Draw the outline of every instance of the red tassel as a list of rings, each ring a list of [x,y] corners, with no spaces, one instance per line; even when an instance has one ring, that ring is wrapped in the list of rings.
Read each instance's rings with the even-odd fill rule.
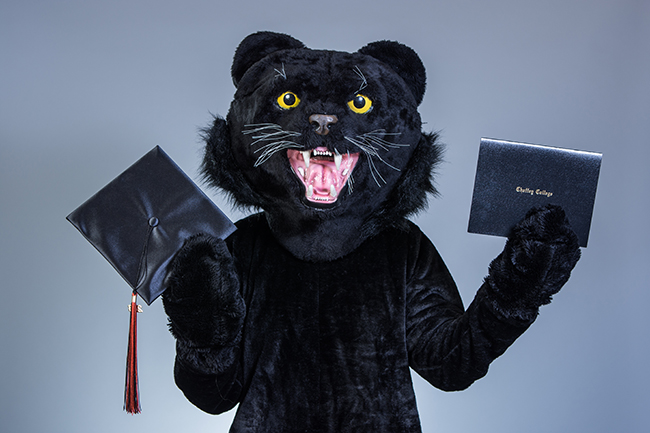
[[[125,386],[125,391],[124,410],[131,414],[136,414],[141,412],[139,399],[138,378],[137,351],[137,313],[141,311],[141,307],[136,304],[138,294],[134,291],[132,295],[132,299],[130,307],[130,323],[128,344],[127,357],[127,362]]]

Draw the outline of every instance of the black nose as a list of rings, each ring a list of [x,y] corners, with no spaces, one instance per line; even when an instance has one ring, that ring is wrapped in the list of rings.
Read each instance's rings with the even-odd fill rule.
[[[312,114],[309,118],[309,122],[316,127],[315,132],[320,135],[327,135],[329,132],[329,125],[336,123],[338,120],[337,116],[333,115],[319,114]]]

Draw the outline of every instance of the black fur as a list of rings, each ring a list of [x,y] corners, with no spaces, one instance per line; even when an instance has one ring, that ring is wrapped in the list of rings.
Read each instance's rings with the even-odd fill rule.
[[[571,272],[581,256],[577,237],[571,228],[564,212],[559,206],[549,205],[545,207],[531,209],[523,220],[512,230],[503,252],[491,263],[487,280],[490,291],[497,300],[495,304],[504,315],[525,317],[531,314],[536,314],[539,306],[550,303],[553,295],[557,293],[569,278]]]
[[[246,72],[253,64],[274,52],[289,49],[298,49],[305,48],[303,43],[290,36],[271,32],[258,32],[244,39],[236,50],[231,70],[234,85],[237,87],[241,79]]]
[[[175,318],[170,324],[170,330],[176,338],[194,347],[204,348],[228,344],[238,339],[245,314],[245,305],[240,295],[231,288],[238,286],[238,278],[232,262],[232,258],[224,241],[200,234],[190,238],[174,259],[169,270],[167,284],[174,289],[165,291],[163,297],[165,309],[168,315]]]
[[[418,55],[411,49],[401,44],[390,41],[381,41],[371,43],[360,49],[359,53],[365,54],[373,57],[387,64],[399,75],[400,75],[412,92],[418,106],[422,101],[426,86],[426,74],[425,69]]]
[[[441,390],[462,390],[487,373],[488,368],[534,321],[540,306],[549,302],[566,281],[580,256],[577,239],[561,209],[552,206],[531,211],[513,231],[502,253],[491,263],[488,275],[466,311],[454,282],[434,246],[407,217],[425,208],[428,195],[436,195],[432,174],[442,155],[436,133],[423,133],[417,108],[425,91],[425,68],[411,48],[389,41],[370,43],[354,54],[310,49],[290,36],[261,31],[246,38],[237,49],[231,70],[237,90],[226,119],[217,117],[203,133],[206,145],[202,171],[208,183],[227,192],[236,206],[263,211],[237,222],[238,230],[224,241],[201,235],[189,239],[172,262],[163,299],[177,345],[175,380],[189,400],[207,413],[220,413],[240,405],[230,432],[417,433],[420,429],[410,368]],[[310,195],[297,151],[314,151],[317,173],[334,172],[335,155],[360,153],[352,172],[354,183],[348,181],[340,191],[317,202]],[[371,99],[372,109],[358,113],[352,108],[367,107],[367,100],[351,105],[358,94]],[[286,101],[280,97],[289,91],[294,93]]]

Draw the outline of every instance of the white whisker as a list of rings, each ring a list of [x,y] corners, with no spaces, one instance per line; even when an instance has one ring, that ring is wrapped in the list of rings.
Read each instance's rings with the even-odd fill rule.
[[[362,79],[362,83],[356,93],[360,93],[361,91],[367,87],[367,81],[364,75],[358,66],[355,66],[354,68],[354,72]]]
[[[287,78],[284,66],[284,63],[282,63],[282,67],[280,71],[276,68],[274,68],[274,70],[277,74],[275,75],[276,79],[277,77],[281,77],[285,79],[286,80]]]
[[[385,152],[392,148],[397,148],[407,146],[406,144],[401,144],[391,143],[378,136],[393,135],[401,135],[398,133],[386,133],[382,130],[378,130],[363,134],[353,138],[346,136],[344,138],[355,146],[360,149],[362,153],[366,156],[371,176],[377,185],[381,186],[380,182],[386,184],[387,182],[378,169],[375,159],[391,169],[398,171],[402,170],[392,165],[383,159],[379,152],[381,150]]]
[[[285,149],[294,148],[301,148],[301,146],[296,143],[290,142],[275,142],[264,146],[253,152],[256,153],[263,151],[256,161],[253,167],[257,167],[265,162],[272,156],[277,152]]]
[[[352,143],[360,149],[361,151],[367,158],[371,176],[377,185],[381,187],[377,177],[378,176],[386,183],[379,173],[374,163],[373,157],[378,157],[376,149],[371,146],[369,146],[362,141],[352,137],[345,136],[344,138]],[[377,172],[377,175],[374,173]]]
[[[280,125],[269,123],[261,123],[259,124],[252,124],[244,125],[245,130],[241,132],[246,135],[251,135],[253,140],[250,145],[253,146],[262,143],[266,143],[252,152],[255,153],[261,153],[254,165],[255,168],[269,160],[274,154],[282,150],[292,148],[301,149],[303,146],[289,139],[302,135],[300,133],[292,131],[284,131]]]
[[[277,132],[263,135],[252,136],[254,141],[250,145],[254,145],[264,141],[276,140],[280,140],[288,138],[295,137],[296,135],[289,134],[282,132]]]
[[[352,194],[354,182],[352,174],[350,174],[346,183],[347,183],[348,189],[348,194]]]
[[[409,144],[392,143],[382,138],[385,136],[398,136],[402,133],[386,133],[385,130],[376,130],[361,135],[360,137],[365,140],[367,140],[381,146],[385,150],[389,150],[385,147],[395,148],[404,147],[409,147]]]

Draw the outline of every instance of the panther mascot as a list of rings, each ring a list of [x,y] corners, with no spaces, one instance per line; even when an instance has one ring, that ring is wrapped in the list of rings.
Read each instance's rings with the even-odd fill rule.
[[[202,171],[209,184],[227,192],[236,206],[257,211],[236,223],[238,229],[225,240],[199,234],[188,239],[168,268],[164,305],[176,343],[175,382],[189,400],[202,410],[216,415],[239,405],[230,432],[421,432],[410,369],[441,390],[462,390],[487,373],[489,364],[503,353],[534,321],[540,309],[566,282],[580,255],[577,239],[560,207],[533,208],[513,229],[501,254],[490,264],[488,274],[466,311],[455,283],[433,244],[408,217],[425,208],[428,196],[436,193],[431,177],[442,152],[436,134],[423,132],[418,109],[425,91],[425,69],[418,55],[409,47],[388,40],[371,43],[354,53],[311,49],[288,35],[262,31],[246,37],[237,48],[231,71],[236,91],[226,118],[217,117],[203,135],[206,143]]]

